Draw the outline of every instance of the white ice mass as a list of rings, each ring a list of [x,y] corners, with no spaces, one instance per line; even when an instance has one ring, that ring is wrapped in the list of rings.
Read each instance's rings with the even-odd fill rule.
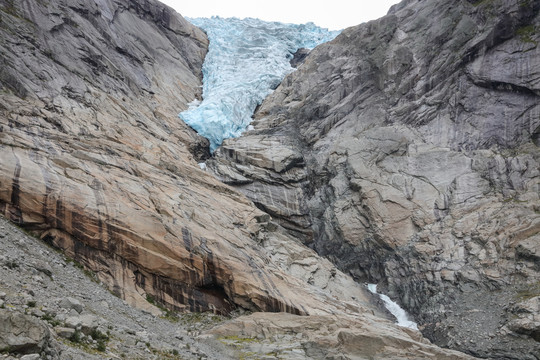
[[[405,310],[401,308],[398,304],[393,301],[386,295],[377,293],[377,284],[368,284],[369,291],[373,293],[378,295],[383,301],[387,309],[397,320],[397,324],[401,326],[406,327],[413,329],[418,330],[417,324],[409,319],[408,315]]]
[[[212,153],[226,138],[237,137],[246,129],[256,108],[272,90],[276,88],[285,76],[293,70],[289,62],[295,52],[302,47],[310,49],[320,44],[331,40],[340,33],[320,28],[311,23],[299,25],[264,21],[249,18],[243,19],[214,17],[210,18],[193,18],[188,20],[206,31],[210,41],[209,50],[203,66],[203,100],[200,104],[192,103],[189,109],[178,116],[200,134],[210,140],[210,149]]]

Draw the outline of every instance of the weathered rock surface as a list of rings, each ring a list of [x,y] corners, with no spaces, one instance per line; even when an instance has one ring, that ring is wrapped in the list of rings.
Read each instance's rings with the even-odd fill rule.
[[[60,248],[92,270],[120,296],[133,304],[148,308],[147,295],[177,310],[228,312],[238,306],[253,310],[280,311],[302,314],[327,310],[324,298],[311,296],[302,281],[290,276],[269,261],[254,240],[264,225],[260,219],[265,215],[248,200],[200,169],[190,149],[203,141],[176,116],[200,91],[201,66],[208,45],[205,35],[168,7],[152,0],[118,1],[91,2],[54,1],[45,3],[27,1],[2,3],[2,76],[0,141],[0,210],[7,218],[37,233],[44,240]]]
[[[118,296],[150,313],[161,314],[154,301],[174,310],[207,311],[226,314],[237,307],[258,311],[279,311],[306,316],[303,321],[317,321],[316,316],[336,316],[337,322],[351,323],[364,313],[382,321],[388,316],[374,304],[373,297],[360,285],[296,241],[244,196],[200,169],[197,163],[206,143],[176,117],[200,92],[201,65],[208,45],[205,35],[169,8],[153,0],[27,1],[0,1],[0,55],[3,64],[0,75],[0,211],[4,216],[57,247],[89,269]],[[97,346],[89,338],[92,332],[104,325],[102,314],[118,320],[117,309],[131,318],[121,320],[135,336],[125,336],[125,343],[116,344],[115,354],[150,352],[150,340],[159,341],[151,333],[165,333],[147,324],[153,319],[129,312],[116,303],[111,309],[102,291],[84,293],[78,285],[72,287],[80,296],[66,294],[47,302],[47,307],[63,309],[49,313],[42,306],[28,310],[33,316],[52,320],[62,336],[68,336],[72,327],[88,346]],[[22,269],[34,272],[30,280],[37,290],[17,297],[19,308],[25,301],[43,301],[47,286],[56,287],[51,276],[57,275],[58,264],[46,264],[39,256],[28,264],[26,256],[7,255],[0,259],[4,270]],[[11,276],[6,288],[19,288],[25,285]],[[388,321],[389,335],[405,331]],[[10,237],[1,235],[0,244],[10,249]],[[173,350],[168,342],[158,348],[168,352]],[[70,290],[69,277],[62,277],[66,287]],[[29,246],[23,243],[17,253]],[[8,296],[9,306],[16,301]],[[90,307],[91,299],[99,302]]]
[[[296,315],[281,313],[257,313],[236,319],[210,330],[208,334],[239,349],[239,358],[256,359],[269,354],[276,358],[297,359],[446,359],[472,359],[463,353],[445,350],[431,344],[421,337],[419,333],[413,330],[394,332],[395,328],[385,321],[375,321],[369,316],[345,319],[333,316],[323,316],[301,317]]]
[[[381,317],[376,309],[359,307],[359,302],[364,296],[359,286],[349,277],[336,270],[329,261],[317,258],[313,251],[298,243],[288,241],[277,226],[269,226],[258,234],[258,240],[271,256],[271,260],[284,269],[319,287],[318,297],[326,290],[333,298],[327,302],[327,310],[335,309],[339,303],[347,306],[345,310],[331,315],[297,316],[258,314],[230,319],[212,314],[189,314],[177,315],[151,306],[155,311],[134,309],[105,289],[91,272],[84,271],[70,259],[25,234],[0,217],[0,298],[4,300],[7,311],[30,313],[35,322],[48,325],[57,352],[48,351],[44,359],[64,359],[79,360],[111,358],[144,359],[236,359],[240,358],[251,359],[263,358],[312,359],[317,348],[323,353],[342,353],[353,357],[366,351],[352,349],[344,350],[331,348],[338,345],[338,336],[342,329],[353,332],[369,329],[369,338],[388,339],[387,353],[398,357],[402,350],[389,351],[390,345],[396,343],[396,337],[413,344],[410,354],[416,352],[418,359],[424,356],[426,351],[465,360],[465,355],[444,351],[426,343],[419,332],[402,329]],[[33,264],[49,261],[50,276],[40,277]],[[254,345],[261,345],[253,351],[240,348],[247,343],[239,337],[255,336]],[[98,330],[104,344],[101,348],[89,338]],[[249,333],[241,332],[238,327],[245,323],[251,329]],[[82,307],[81,315],[73,306]],[[328,327],[321,326],[321,322],[328,323]],[[218,324],[218,330],[212,330]]]
[[[535,333],[537,312],[525,318],[518,316],[522,300],[539,295],[540,183],[538,136],[540,127],[540,36],[540,1],[495,1],[403,1],[382,19],[347,29],[336,39],[313,50],[296,72],[292,73],[260,107],[252,124],[256,128],[237,139],[226,140],[208,166],[219,178],[246,194],[257,206],[272,215],[275,221],[360,281],[379,282],[382,289],[412,312],[426,335],[438,344],[481,356],[505,359],[537,359],[540,349]]]
[[[46,349],[49,345],[50,335],[49,329],[40,321],[28,315],[18,312],[14,312],[2,309],[0,309],[0,352],[11,352],[21,354],[25,354],[40,353]]]

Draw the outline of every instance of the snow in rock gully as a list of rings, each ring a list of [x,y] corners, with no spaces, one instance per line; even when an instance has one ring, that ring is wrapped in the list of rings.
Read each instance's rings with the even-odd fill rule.
[[[201,103],[193,102],[188,110],[180,114],[181,118],[201,135],[210,140],[210,149],[212,153],[226,138],[237,137],[246,129],[256,108],[279,84],[285,76],[293,70],[289,62],[295,52],[301,48],[312,48],[322,43],[332,40],[339,32],[320,28],[311,23],[301,25],[262,21],[257,19],[244,19],[212,17],[188,19],[207,32],[210,42],[209,50],[203,66],[203,99]]]

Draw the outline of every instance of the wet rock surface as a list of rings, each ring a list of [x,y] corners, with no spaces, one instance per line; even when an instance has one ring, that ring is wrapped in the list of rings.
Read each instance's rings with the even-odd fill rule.
[[[538,243],[540,245],[539,152],[536,136],[539,126],[540,66],[538,41],[540,1],[517,2],[500,0],[481,2],[405,1],[393,7],[387,17],[347,29],[333,41],[314,49],[295,73],[291,73],[255,113],[254,128],[239,139],[227,139],[207,167],[222,180],[241,191],[285,229],[360,281],[373,282],[415,316],[425,335],[438,344],[480,356],[504,359],[537,359],[540,350],[536,335],[535,314],[519,313],[522,302],[539,295]]]

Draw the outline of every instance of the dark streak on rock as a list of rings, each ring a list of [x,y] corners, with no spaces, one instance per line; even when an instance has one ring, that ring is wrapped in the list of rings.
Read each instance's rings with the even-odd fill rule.
[[[16,164],[12,183],[11,200],[11,205],[9,214],[9,218],[13,223],[21,224],[23,220],[22,217],[22,213],[20,209],[20,183],[21,165],[20,160],[17,155],[13,151],[13,155],[16,160]]]
[[[183,227],[182,230],[182,236],[185,248],[190,252],[192,251],[193,247],[193,242],[191,234],[187,228]]]

